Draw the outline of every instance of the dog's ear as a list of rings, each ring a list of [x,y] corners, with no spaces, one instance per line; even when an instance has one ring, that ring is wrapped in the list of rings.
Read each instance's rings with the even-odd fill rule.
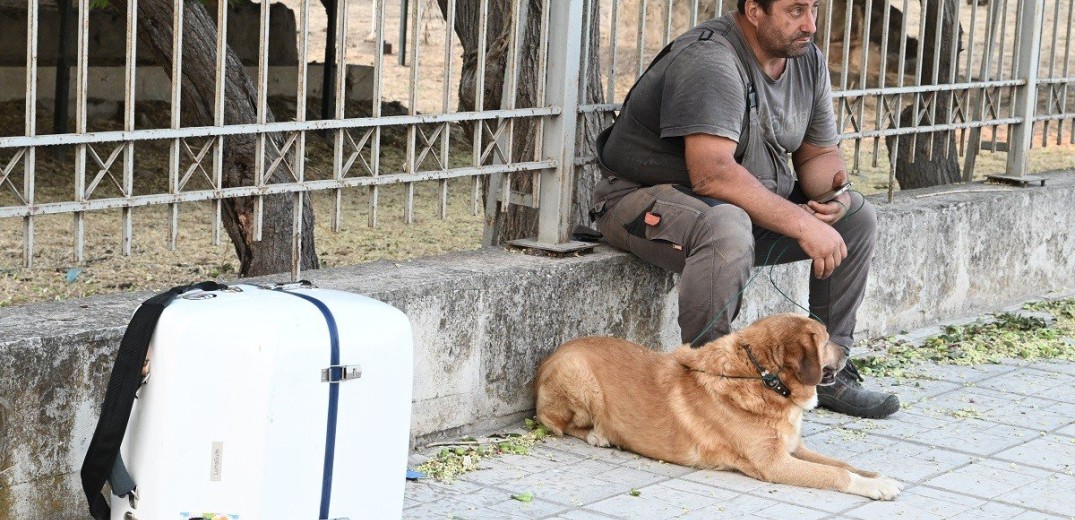
[[[821,382],[823,375],[819,350],[819,343],[822,339],[817,332],[804,330],[800,335],[800,340],[796,346],[799,352],[797,356],[790,356],[797,365],[795,368],[796,377],[802,384],[810,386],[815,386]]]
[[[688,345],[684,345],[674,350],[673,355],[674,359],[682,365],[690,369],[700,369],[701,357],[700,349],[692,348]]]

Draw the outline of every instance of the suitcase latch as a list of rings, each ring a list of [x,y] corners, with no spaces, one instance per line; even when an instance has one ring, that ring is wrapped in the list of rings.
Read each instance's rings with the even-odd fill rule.
[[[322,370],[321,375],[321,381],[327,383],[338,383],[350,380],[361,378],[362,370],[360,365],[334,365]]]

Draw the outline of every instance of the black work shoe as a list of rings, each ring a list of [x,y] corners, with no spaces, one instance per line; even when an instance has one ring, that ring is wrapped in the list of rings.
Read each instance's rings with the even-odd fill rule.
[[[817,386],[818,401],[819,405],[832,411],[847,415],[864,418],[878,419],[888,417],[900,409],[900,403],[897,395],[865,389],[861,384],[862,378],[853,364],[849,359],[845,367],[837,374],[833,386]]]

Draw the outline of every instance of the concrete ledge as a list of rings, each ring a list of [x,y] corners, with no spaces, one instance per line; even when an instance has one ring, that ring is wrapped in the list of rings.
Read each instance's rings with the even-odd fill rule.
[[[416,344],[412,437],[419,443],[465,430],[478,431],[518,417],[532,408],[531,382],[538,362],[559,343],[582,334],[612,334],[664,349],[678,344],[674,277],[620,252],[601,247],[594,254],[557,260],[494,249],[396,263],[386,262],[311,272],[305,276],[320,286],[363,293],[395,305],[410,315]],[[878,246],[866,299],[859,315],[859,338],[889,334],[943,320],[999,309],[1012,302],[1075,288],[1075,217],[1069,206],[1075,198],[1075,173],[1048,174],[1047,187],[1023,189],[973,185],[904,192],[892,203],[873,197],[879,216]],[[138,292],[0,310],[0,518],[82,518],[84,509],[77,473],[93,427],[115,351],[131,313],[150,294]],[[793,312],[797,309],[773,288],[773,283],[800,304],[806,301],[807,264],[801,263],[764,270],[748,290],[740,324],[774,312]]]

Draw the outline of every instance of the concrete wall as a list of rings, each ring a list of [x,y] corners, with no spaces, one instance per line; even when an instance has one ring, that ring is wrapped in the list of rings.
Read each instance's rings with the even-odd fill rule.
[[[465,432],[479,432],[518,418],[532,408],[531,381],[538,362],[560,342],[583,334],[611,334],[665,349],[677,344],[675,277],[603,247],[592,255],[555,259],[493,249],[397,263],[384,262],[305,273],[320,286],[367,294],[402,308],[411,318],[416,346],[412,436],[419,442]],[[989,311],[1052,291],[1068,292],[1075,288],[1075,215],[1069,205],[1075,198],[1075,173],[1048,174],[1048,187],[1022,189],[977,185],[904,192],[891,204],[875,198],[879,216],[878,247],[865,303],[859,313],[859,338],[890,334],[943,320]],[[129,316],[147,293],[115,295],[0,310],[0,518],[84,518],[77,472],[93,428],[114,353]],[[740,324],[768,314],[796,310],[771,285],[767,267],[748,290]],[[807,266],[802,263],[772,269],[772,281],[797,302],[806,301]]]

